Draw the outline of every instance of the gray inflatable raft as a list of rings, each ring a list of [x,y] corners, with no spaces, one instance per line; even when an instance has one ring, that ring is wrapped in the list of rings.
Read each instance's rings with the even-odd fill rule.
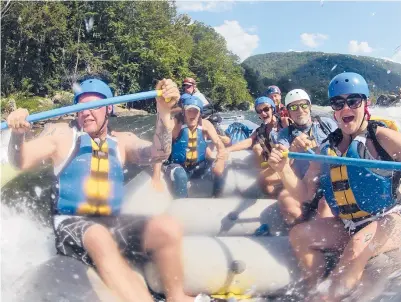
[[[276,200],[264,198],[257,185],[257,171],[250,168],[254,161],[251,151],[242,151],[231,154],[227,169],[227,179],[222,199],[211,199],[211,180],[207,178],[190,181],[189,191],[191,198],[174,200],[167,189],[163,192],[155,192],[152,187],[149,171],[143,171],[125,187],[126,192],[122,213],[149,217],[163,213],[167,213],[178,219],[184,229],[185,237],[183,242],[185,283],[186,291],[194,295],[202,293],[226,295],[235,294],[244,301],[270,301],[271,296],[276,301],[302,301],[294,293],[302,292],[300,280],[300,272],[286,236],[288,230],[282,220]],[[56,256],[45,263],[25,273],[14,284],[10,290],[13,295],[12,301],[115,301],[115,297],[106,287],[93,269],[87,267],[78,260],[61,256]],[[401,251],[397,250],[371,259],[365,270],[361,284],[346,301],[401,301]],[[158,270],[152,262],[148,262],[136,270],[152,291],[162,293]]]

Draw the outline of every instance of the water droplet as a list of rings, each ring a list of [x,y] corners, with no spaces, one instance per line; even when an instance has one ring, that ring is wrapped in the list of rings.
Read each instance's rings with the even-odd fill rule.
[[[74,274],[73,277],[75,279],[79,279],[79,275],[78,274]]]
[[[391,70],[387,70],[387,74],[390,74],[391,72]]]
[[[85,19],[85,24],[86,30],[88,33],[92,30],[94,22],[94,19],[92,15],[89,20]]]
[[[82,89],[80,85],[76,82],[73,84],[72,90],[73,88],[74,93],[78,93],[82,91]]]
[[[197,295],[194,301],[195,302],[211,302],[211,298],[208,295],[201,293]]]
[[[40,197],[42,192],[42,189],[39,187],[37,186],[36,185],[34,189],[37,196],[38,197]]]
[[[337,64],[336,64],[332,67],[331,71],[335,70],[337,66]]]

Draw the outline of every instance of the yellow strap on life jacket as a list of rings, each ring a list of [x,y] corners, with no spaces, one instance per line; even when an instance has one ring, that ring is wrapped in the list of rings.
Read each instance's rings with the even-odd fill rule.
[[[111,208],[107,203],[110,196],[110,184],[108,178],[109,171],[108,146],[107,141],[105,141],[99,146],[96,142],[91,139],[92,146],[91,169],[90,174],[85,183],[85,191],[87,200],[79,205],[77,212],[79,214],[89,214],[110,215],[112,212]]]
[[[400,132],[401,129],[400,128],[396,121],[388,118],[386,118],[379,116],[372,116],[371,115],[370,120],[375,121],[379,121],[384,123],[389,128],[398,132]]]
[[[350,220],[367,216],[371,216],[368,212],[362,211],[358,206],[354,195],[350,186],[347,169],[347,166],[343,165],[341,166],[332,166],[330,169],[330,176],[331,180],[332,188],[337,205],[340,210],[339,218]],[[328,155],[333,156],[337,156],[336,152],[332,149],[328,149]]]
[[[186,161],[185,165],[191,165],[195,163],[196,163],[198,157],[197,150],[197,127],[193,132],[188,129],[188,142],[186,156]]]

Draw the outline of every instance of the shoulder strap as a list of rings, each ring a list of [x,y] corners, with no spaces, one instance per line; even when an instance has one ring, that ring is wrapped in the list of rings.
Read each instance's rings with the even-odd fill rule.
[[[277,113],[273,115],[277,118],[277,119],[279,127],[281,130],[283,127],[281,117],[279,113]]]
[[[323,144],[328,141],[330,145],[330,148],[333,149],[340,143],[343,138],[343,136],[342,132],[340,128],[337,128],[335,131],[328,134],[327,138],[322,141],[322,145]]]
[[[368,135],[367,137],[371,139],[373,143],[375,148],[382,160],[389,161],[394,161],[394,160],[384,149],[380,144],[377,139],[376,135],[377,127],[379,126],[384,127],[388,127],[383,123],[375,121],[369,121],[367,129],[368,131]],[[400,186],[401,175],[401,171],[393,171],[393,176],[392,180],[393,184],[393,189],[392,191],[394,198],[397,198],[397,191],[399,184]]]
[[[380,144],[377,139],[376,135],[377,127],[379,126],[386,127],[382,123],[374,121],[372,121],[368,123],[367,132],[368,130],[368,135],[367,137],[371,139],[376,150],[381,158],[386,161],[393,161],[393,159],[384,149]]]

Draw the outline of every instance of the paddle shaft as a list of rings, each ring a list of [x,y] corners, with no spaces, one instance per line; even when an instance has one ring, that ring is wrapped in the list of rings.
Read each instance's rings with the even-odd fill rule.
[[[85,103],[80,103],[39,113],[36,113],[28,116],[26,120],[29,122],[34,122],[68,114],[99,107],[117,104],[128,102],[133,102],[148,99],[154,98],[162,94],[161,90],[153,90],[153,91],[137,93],[128,95],[113,97],[105,99],[101,99]],[[1,122],[1,130],[7,129],[9,125],[5,122]]]
[[[293,159],[311,161],[315,161],[328,164],[341,165],[349,165],[367,168],[383,169],[388,170],[401,170],[401,162],[396,162],[376,160],[359,159],[355,158],[342,157],[322,155],[310,154],[307,153],[285,152],[284,155],[288,155],[289,158]]]

